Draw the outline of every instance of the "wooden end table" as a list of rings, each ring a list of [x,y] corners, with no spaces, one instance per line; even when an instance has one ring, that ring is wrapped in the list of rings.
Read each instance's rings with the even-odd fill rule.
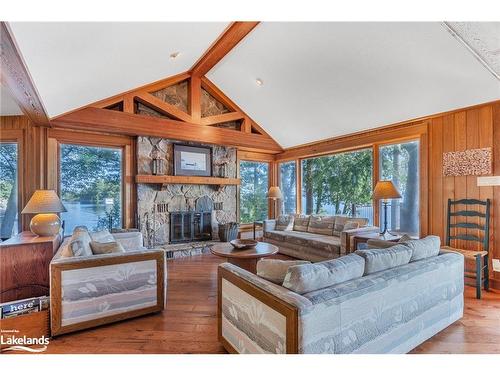
[[[44,237],[35,235],[29,231],[25,231],[0,244],[0,302],[5,302],[22,299],[36,297],[44,295],[49,295],[49,286],[50,282],[49,273],[50,263],[61,242],[61,238],[59,235]]]
[[[263,242],[258,242],[256,246],[253,248],[242,250],[235,250],[233,246],[227,242],[214,244],[211,249],[211,253],[220,257],[226,258],[228,262],[255,274],[256,272],[256,265],[258,260],[262,258],[277,254],[279,249],[277,246]]]
[[[358,250],[358,245],[362,243],[366,243],[368,240],[373,239],[388,241],[393,242],[397,242],[401,239],[402,235],[398,234],[391,234],[387,233],[383,235],[381,235],[377,232],[369,232],[367,233],[363,233],[354,235],[353,240],[353,248],[352,252]]]

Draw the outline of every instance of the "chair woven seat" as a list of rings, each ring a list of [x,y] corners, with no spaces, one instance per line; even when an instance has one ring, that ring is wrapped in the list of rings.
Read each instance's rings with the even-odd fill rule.
[[[449,246],[442,246],[441,249],[443,249],[457,252],[462,254],[466,258],[471,259],[475,259],[476,256],[479,255],[482,257],[486,256],[488,253],[487,251],[477,250],[470,250],[460,249]]]

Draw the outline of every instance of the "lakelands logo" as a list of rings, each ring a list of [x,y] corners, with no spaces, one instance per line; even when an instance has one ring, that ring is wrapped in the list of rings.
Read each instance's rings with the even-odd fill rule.
[[[25,351],[34,353],[45,352],[49,343],[49,338],[44,336],[35,338],[24,335],[22,336],[16,336],[15,334],[20,332],[16,330],[0,330],[0,344],[2,352],[11,351]]]

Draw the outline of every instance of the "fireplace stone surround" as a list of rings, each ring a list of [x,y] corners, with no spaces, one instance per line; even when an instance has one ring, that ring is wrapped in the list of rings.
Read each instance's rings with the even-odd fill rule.
[[[164,185],[148,184],[137,184],[137,206],[138,226],[144,237],[146,246],[150,247],[157,246],[175,249],[187,249],[191,246],[171,245],[170,222],[171,213],[180,212],[211,212],[211,240],[218,240],[218,224],[237,221],[237,186],[228,185],[221,186],[213,185],[171,184]],[[137,137],[137,174],[152,174],[152,156],[155,150],[166,162],[166,175],[173,175],[173,144],[182,144],[212,147],[212,176],[217,177],[237,178],[237,152],[236,148],[187,142],[183,142],[155,137]],[[200,245],[202,253],[206,246]]]

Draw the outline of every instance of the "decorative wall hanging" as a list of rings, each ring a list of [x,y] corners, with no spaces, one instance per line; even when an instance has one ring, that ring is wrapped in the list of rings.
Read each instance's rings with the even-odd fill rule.
[[[491,174],[492,170],[492,151],[490,147],[487,148],[473,149],[463,151],[449,152],[443,153],[443,176],[456,176],[479,175],[484,175]]]

